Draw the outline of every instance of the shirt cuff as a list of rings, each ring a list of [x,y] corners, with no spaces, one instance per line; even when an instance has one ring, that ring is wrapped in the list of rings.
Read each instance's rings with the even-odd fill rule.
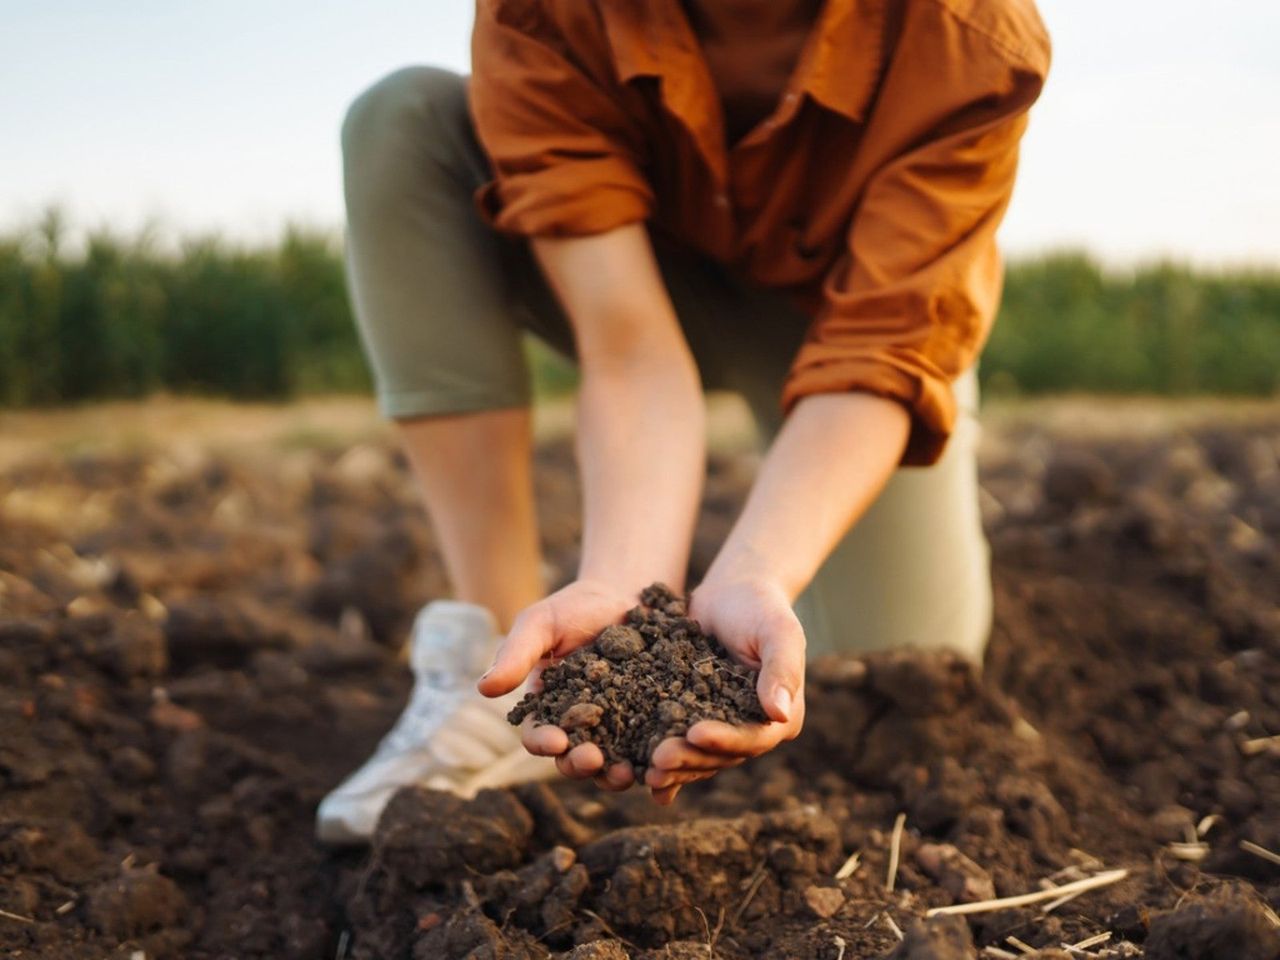
[[[602,233],[623,225],[647,220],[652,213],[653,194],[648,184],[636,175],[629,165],[615,158],[601,158],[561,164],[534,172],[505,175],[480,187],[475,196],[477,207],[488,223],[500,232],[525,236],[582,236]]]
[[[807,343],[801,347],[783,390],[782,403],[784,414],[788,414],[801,399],[809,395],[860,391],[896,400],[904,405],[911,416],[910,434],[900,465],[905,466],[931,466],[941,457],[956,422],[957,408],[950,380],[922,356],[908,350],[856,352],[823,344]]]

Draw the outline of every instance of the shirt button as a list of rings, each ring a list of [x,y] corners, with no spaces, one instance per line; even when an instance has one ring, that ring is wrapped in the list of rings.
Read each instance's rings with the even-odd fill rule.
[[[789,106],[795,103],[798,98],[798,94],[791,92],[786,94],[784,98],[784,103]]]
[[[722,209],[728,209],[730,205],[728,196],[723,192],[717,192],[714,197],[714,204]]]

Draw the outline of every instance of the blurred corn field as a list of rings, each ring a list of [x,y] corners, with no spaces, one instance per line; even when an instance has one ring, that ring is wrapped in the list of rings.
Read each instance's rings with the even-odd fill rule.
[[[0,236],[0,406],[40,406],[105,398],[140,397],[159,390],[252,399],[284,399],[301,394],[366,391],[370,384],[346,298],[340,242],[325,232],[290,229],[272,246],[245,247],[208,237],[163,246],[147,233],[127,237],[101,231],[69,246],[63,216],[51,210],[38,222]],[[1066,251],[1009,265],[1003,307],[980,370],[987,389],[1002,393],[1087,392],[1167,394],[1280,394],[1280,269],[1207,271],[1165,263],[1124,271],[1106,269],[1085,254]],[[570,366],[545,349],[531,348],[536,383],[543,394],[563,392],[575,381]]]

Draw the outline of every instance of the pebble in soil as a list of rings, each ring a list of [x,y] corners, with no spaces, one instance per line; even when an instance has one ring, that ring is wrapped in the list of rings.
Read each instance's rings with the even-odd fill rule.
[[[687,602],[659,583],[642,590],[641,604],[627,614],[622,624],[606,627],[590,645],[578,649],[542,673],[542,690],[528,693],[510,712],[507,720],[517,725],[530,715],[538,725],[557,725],[566,731],[571,747],[588,742],[597,743],[609,764],[629,761],[641,777],[654,751],[665,738],[683,736],[695,722],[717,720],[733,724],[766,722],[767,718],[756,694],[757,673],[733,660],[714,636],[704,633],[697,621],[687,617]]]

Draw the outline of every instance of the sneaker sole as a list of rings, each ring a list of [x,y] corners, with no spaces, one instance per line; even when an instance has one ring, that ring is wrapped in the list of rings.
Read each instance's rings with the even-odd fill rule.
[[[531,755],[521,747],[502,756],[481,770],[460,781],[439,773],[418,783],[422,786],[455,794],[469,799],[482,790],[512,786],[519,783],[550,779],[557,774],[554,761],[550,758]],[[373,831],[364,832],[354,829],[342,818],[323,818],[317,816],[315,834],[317,840],[323,845],[337,847],[366,845],[370,842]]]

